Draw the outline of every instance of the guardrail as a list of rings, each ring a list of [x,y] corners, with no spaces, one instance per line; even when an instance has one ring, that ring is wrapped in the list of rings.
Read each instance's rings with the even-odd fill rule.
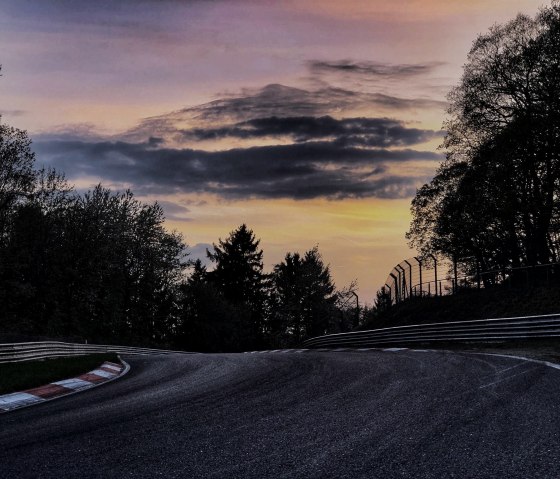
[[[498,342],[514,340],[560,337],[560,314],[548,315],[519,317],[440,323],[434,323],[391,327],[373,330],[345,333],[333,334],[311,338],[305,341],[301,346],[307,348],[336,347],[361,347],[445,342]]]
[[[0,344],[0,363],[34,360],[57,357],[66,357],[97,353],[113,353],[138,355],[161,354],[179,353],[188,354],[194,354],[189,352],[132,347],[109,345],[94,345],[51,341],[49,342],[32,342]]]

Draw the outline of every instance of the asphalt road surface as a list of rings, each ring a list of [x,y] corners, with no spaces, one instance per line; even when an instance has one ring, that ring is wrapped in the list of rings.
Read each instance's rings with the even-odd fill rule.
[[[354,478],[560,478],[560,370],[516,359],[457,353],[398,351],[375,351],[371,352],[331,352],[206,355],[180,355],[125,358],[133,368],[127,376],[98,388],[40,405],[0,415],[0,477],[8,479],[31,478]]]

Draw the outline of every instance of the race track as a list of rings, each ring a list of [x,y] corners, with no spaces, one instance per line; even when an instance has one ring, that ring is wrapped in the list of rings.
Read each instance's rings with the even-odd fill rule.
[[[133,369],[123,378],[90,391],[0,415],[0,475],[1,479],[32,478],[328,478],[559,478],[560,471],[560,370],[517,359],[461,353],[407,351],[329,352],[124,357]]]

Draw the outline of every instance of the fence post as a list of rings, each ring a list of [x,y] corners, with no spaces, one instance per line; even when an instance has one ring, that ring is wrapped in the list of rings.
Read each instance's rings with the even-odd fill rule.
[[[457,264],[457,260],[456,256],[453,256],[453,262],[454,274],[453,289],[453,293],[456,294],[458,290]]]
[[[384,286],[389,290],[389,296],[391,300],[391,305],[392,303],[392,289],[386,282]]]
[[[477,289],[481,289],[481,278],[480,263],[478,259],[476,260],[477,274]]]
[[[395,269],[398,275],[398,286],[396,290],[396,294],[398,295],[398,301],[399,303],[402,299],[402,290],[401,292],[402,285],[402,280],[401,271],[397,268],[399,267],[395,267]]]
[[[414,257],[414,259],[418,262],[419,266],[419,275],[420,293],[420,297],[424,296],[423,295],[423,289],[422,270],[422,261],[418,257]]]
[[[396,268],[400,268],[401,271],[402,269],[402,280],[401,282],[400,270],[399,273],[399,279],[400,285],[399,283],[400,293],[404,301],[406,298],[407,289],[406,284],[406,271],[400,264],[395,267]]]
[[[413,294],[412,274],[412,265],[408,260],[404,260],[404,261],[409,267],[409,289],[410,293],[409,294],[409,298],[412,298]]]
[[[432,254],[428,255],[433,259],[434,263],[434,274],[435,292],[435,296],[439,295],[438,294],[438,283],[437,264],[437,260],[435,256],[435,255]],[[441,297],[441,293],[440,291],[440,295]]]
[[[390,276],[393,278],[394,282],[395,301],[395,303],[399,303],[398,288],[397,278],[391,271]]]

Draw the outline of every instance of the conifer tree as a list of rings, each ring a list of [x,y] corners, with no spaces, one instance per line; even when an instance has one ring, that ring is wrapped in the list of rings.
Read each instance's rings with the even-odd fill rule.
[[[246,224],[242,225],[232,232],[226,240],[219,240],[218,244],[213,244],[213,251],[207,251],[208,258],[215,263],[215,269],[208,273],[209,280],[230,304],[234,305],[239,311],[241,339],[239,348],[257,347],[262,341],[264,330],[265,301],[266,297],[265,284],[266,280],[263,270],[263,251],[259,248],[260,240],[256,239],[253,231],[248,228]]]

